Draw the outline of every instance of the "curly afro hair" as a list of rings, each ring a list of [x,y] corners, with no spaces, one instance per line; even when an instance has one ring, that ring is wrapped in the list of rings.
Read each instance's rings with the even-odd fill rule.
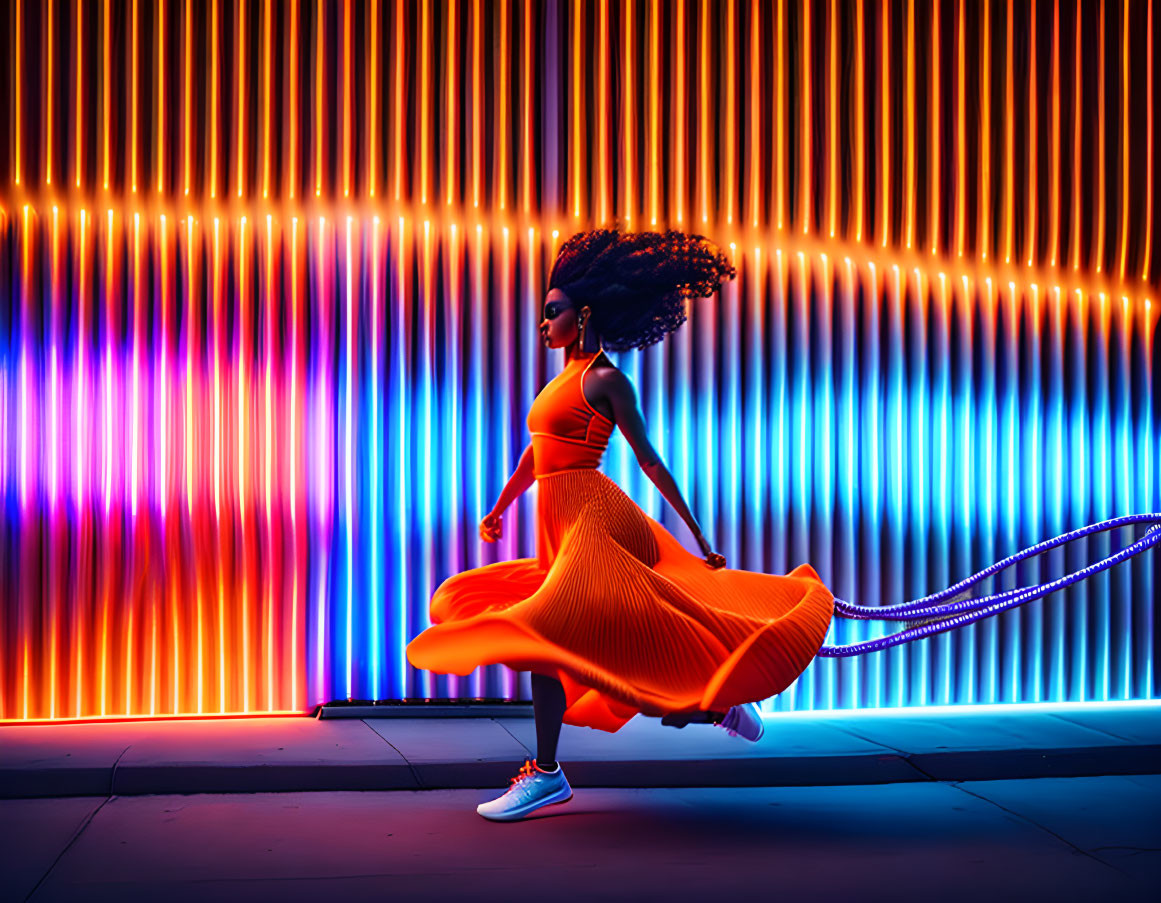
[[[561,289],[578,309],[587,304],[592,310],[592,320],[605,348],[615,351],[646,348],[666,337],[686,321],[685,298],[707,297],[719,290],[724,280],[737,274],[723,253],[705,237],[671,230],[664,232],[622,232],[616,229],[600,229],[574,234],[559,249],[549,280],[548,289]]]

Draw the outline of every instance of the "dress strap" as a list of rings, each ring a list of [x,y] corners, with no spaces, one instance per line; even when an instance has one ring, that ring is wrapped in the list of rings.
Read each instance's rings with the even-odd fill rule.
[[[588,400],[584,393],[583,387],[584,377],[595,361],[603,352],[603,349],[593,356],[583,368],[577,381],[578,389],[582,402],[586,408],[611,426],[615,424],[611,419],[596,409]]]

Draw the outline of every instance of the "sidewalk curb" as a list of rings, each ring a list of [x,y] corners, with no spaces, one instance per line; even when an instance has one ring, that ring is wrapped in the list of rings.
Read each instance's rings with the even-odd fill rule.
[[[1054,777],[1149,774],[1161,769],[1161,745],[1139,745],[1037,750],[986,750],[912,754],[759,757],[738,759],[563,761],[573,787],[647,788],[704,787],[829,786],[935,781],[949,782]],[[0,798],[170,794],[283,792],[355,790],[364,791],[488,788],[502,786],[511,775],[512,763],[504,760],[367,764],[181,764],[126,766],[111,768],[0,768]]]

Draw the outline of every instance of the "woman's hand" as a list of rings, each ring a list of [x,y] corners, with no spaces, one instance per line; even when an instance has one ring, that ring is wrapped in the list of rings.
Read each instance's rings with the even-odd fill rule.
[[[722,554],[710,551],[706,556],[705,562],[707,567],[714,570],[724,568],[726,564],[726,559]]]
[[[713,551],[707,540],[699,531],[696,538],[705,559],[706,566],[712,569],[719,569],[725,567],[726,563],[725,557],[719,553]]]
[[[486,542],[494,542],[502,536],[502,524],[501,515],[491,512],[484,517],[479,526],[479,534],[482,540]]]

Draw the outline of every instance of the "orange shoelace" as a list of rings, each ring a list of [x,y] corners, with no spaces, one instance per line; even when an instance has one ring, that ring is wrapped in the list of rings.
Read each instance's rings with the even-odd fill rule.
[[[533,776],[536,772],[533,764],[534,760],[526,760],[518,773],[515,777],[510,778],[510,784],[514,785],[525,778]]]

